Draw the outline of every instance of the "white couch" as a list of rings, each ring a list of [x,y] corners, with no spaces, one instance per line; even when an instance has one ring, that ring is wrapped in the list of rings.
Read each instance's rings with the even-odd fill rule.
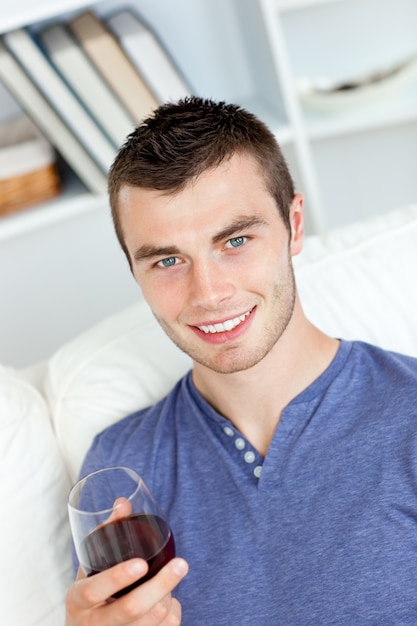
[[[0,366],[0,453],[1,463],[0,498],[2,510],[0,525],[1,558],[0,603],[1,623],[10,626],[58,626],[63,623],[63,603],[66,590],[72,580],[69,531],[66,508],[67,493],[78,472],[82,458],[94,434],[129,412],[152,403],[167,391],[190,366],[189,360],[172,345],[159,328],[143,302],[106,320],[61,348],[43,365],[27,372]],[[308,238],[303,253],[295,259],[297,281],[306,313],[320,327],[334,336],[367,340],[387,348],[417,355],[417,213],[416,204],[326,234]]]

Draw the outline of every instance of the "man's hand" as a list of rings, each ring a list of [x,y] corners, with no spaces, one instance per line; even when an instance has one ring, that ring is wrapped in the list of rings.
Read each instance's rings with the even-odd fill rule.
[[[156,576],[116,600],[108,601],[108,598],[146,574],[148,567],[146,561],[139,559],[131,559],[90,577],[85,577],[80,568],[77,579],[68,591],[66,599],[66,626],[177,626],[181,624],[181,607],[178,601],[171,596],[171,592],[188,572],[188,564],[182,558],[174,558],[160,570]]]

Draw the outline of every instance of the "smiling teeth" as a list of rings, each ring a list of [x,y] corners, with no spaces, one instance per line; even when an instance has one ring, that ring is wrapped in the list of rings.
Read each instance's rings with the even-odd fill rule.
[[[207,334],[210,333],[214,334],[215,333],[230,331],[236,327],[242,322],[250,315],[250,311],[243,314],[238,317],[228,320],[222,323],[218,323],[213,325],[203,326],[197,326],[200,330]]]

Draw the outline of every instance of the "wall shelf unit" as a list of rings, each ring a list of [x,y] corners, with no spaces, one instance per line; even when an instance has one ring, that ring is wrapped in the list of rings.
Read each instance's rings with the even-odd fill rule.
[[[102,0],[94,3],[83,0],[5,0],[0,19],[0,34],[22,27],[36,30],[51,22],[64,21],[84,10],[91,9],[104,17],[116,9],[130,5],[152,26],[198,95],[237,102],[260,116],[276,134],[295,178],[297,189],[304,192],[306,200],[306,232],[313,233],[332,228],[415,201],[417,197],[417,70],[408,74],[400,84],[349,106],[311,106],[300,96],[300,80],[315,81],[319,76],[333,82],[354,79],[409,58],[417,59],[417,3],[413,0],[170,0]],[[92,196],[71,172],[65,172],[62,195],[54,200],[0,219],[0,267],[12,268],[23,276],[26,259],[18,257],[22,249],[27,258],[41,258],[28,271],[39,292],[49,295],[25,337],[10,338],[10,326],[16,323],[16,310],[21,306],[34,310],[23,285],[15,288],[2,315],[0,335],[0,361],[20,365],[43,357],[61,341],[104,316],[137,299],[138,294],[131,283],[121,277],[127,269],[113,237],[106,196]],[[58,258],[61,264],[62,282],[60,328],[50,342],[44,340],[44,352],[29,347],[33,333],[48,335],[51,324],[51,264]],[[0,84],[0,121],[19,112],[19,106]],[[99,287],[92,278],[102,272],[103,260],[112,276],[111,286]],[[79,315],[80,293],[96,293],[97,305],[85,304],[85,315]],[[0,290],[10,286],[10,271],[0,270]],[[86,231],[92,233],[94,254],[87,253]],[[91,263],[90,284],[86,283],[85,260]],[[76,259],[69,251],[80,249],[86,248]],[[69,250],[66,261],[62,249]]]

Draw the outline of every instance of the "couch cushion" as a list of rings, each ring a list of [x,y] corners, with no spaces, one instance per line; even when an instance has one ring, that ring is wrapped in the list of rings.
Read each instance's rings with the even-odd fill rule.
[[[2,504],[0,527],[2,567],[0,577],[0,586],[2,591],[1,620],[3,624],[25,626],[33,625],[52,626],[64,623],[64,597],[72,578],[70,550],[70,535],[67,517],[66,498],[69,488],[69,481],[54,437],[46,403],[38,392],[14,371],[0,366],[0,455],[1,463],[0,486],[0,500]]]
[[[45,394],[49,403],[57,438],[72,481],[77,476],[84,456],[95,434],[118,419],[136,410],[150,405],[166,394],[173,385],[191,366],[191,360],[174,346],[161,329],[144,301],[139,303],[105,320],[63,347],[49,360],[45,386]]]
[[[303,253],[294,259],[300,295],[306,315],[318,326],[330,335],[350,339],[361,339],[389,349],[417,356],[417,282],[415,278],[417,267],[417,205],[411,205],[330,232],[324,235],[307,238]]]
[[[294,259],[300,294],[306,313],[314,323],[333,336],[370,341],[385,347],[417,355],[417,286],[413,276],[417,263],[417,206],[411,206],[319,236],[307,238],[303,253]],[[189,359],[174,346],[157,324],[144,301],[108,319],[61,348],[49,362],[45,389],[59,442],[72,479],[77,475],[84,455],[96,433],[128,413],[151,404],[164,395],[191,364]]]

